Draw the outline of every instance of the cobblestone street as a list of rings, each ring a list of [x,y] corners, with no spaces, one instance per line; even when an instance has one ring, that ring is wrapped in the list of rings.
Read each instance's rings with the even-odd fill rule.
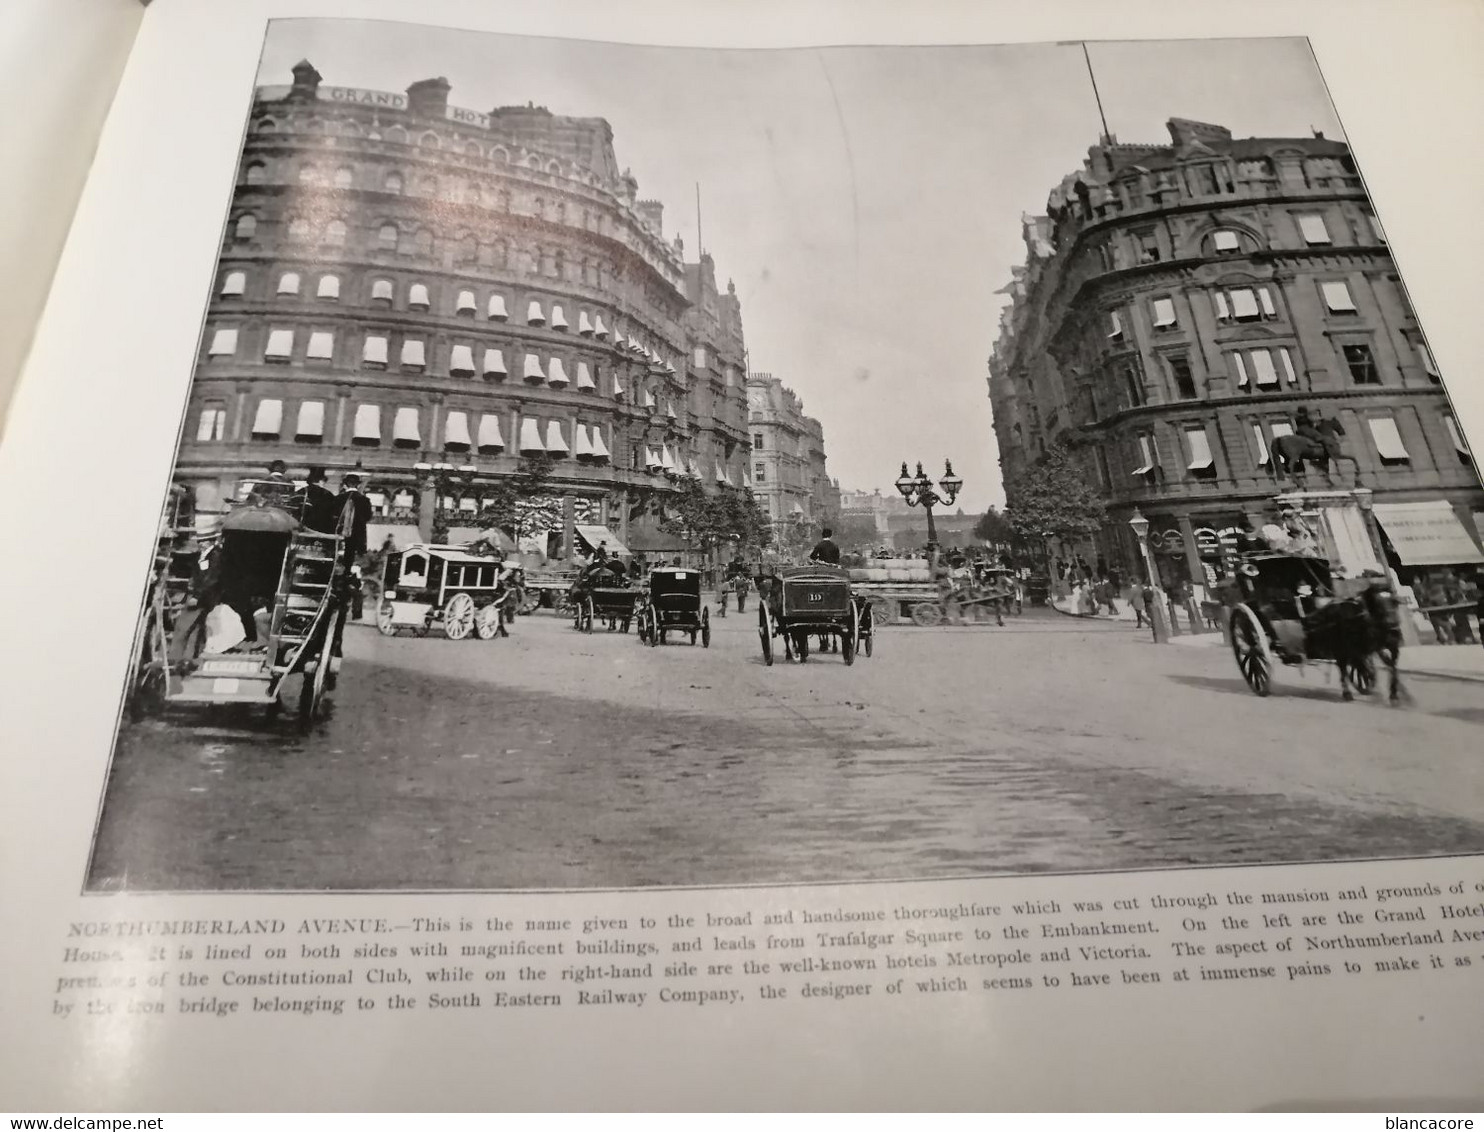
[[[847,668],[835,654],[763,667],[752,610],[716,622],[712,647],[641,648],[632,634],[580,634],[548,612],[518,621],[510,640],[385,639],[363,625],[351,628],[333,715],[306,738],[294,733],[292,718],[184,716],[125,725],[112,773],[89,886],[99,890],[498,889],[807,882],[1484,852],[1484,686],[1413,676],[1411,707],[1393,710],[1377,699],[1344,704],[1327,665],[1282,671],[1271,699],[1251,695],[1225,648],[1158,648],[1131,627],[1028,611],[1002,628],[882,629],[874,656]]]

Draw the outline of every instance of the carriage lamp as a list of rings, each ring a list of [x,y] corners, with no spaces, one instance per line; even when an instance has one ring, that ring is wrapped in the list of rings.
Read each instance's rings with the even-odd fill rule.
[[[1139,543],[1141,553],[1154,598],[1149,604],[1149,612],[1154,640],[1158,644],[1169,643],[1169,629],[1166,619],[1165,596],[1159,582],[1159,575],[1148,540],[1150,522],[1136,507],[1128,522]]]
[[[926,514],[928,530],[927,554],[931,566],[936,566],[938,544],[932,508],[939,505],[948,506],[953,504],[963,486],[963,480],[953,472],[950,460],[945,460],[945,472],[936,491],[930,478],[925,474],[921,462],[916,463],[916,475],[909,474],[907,462],[903,462],[900,475],[894,484],[909,506],[922,506]]]

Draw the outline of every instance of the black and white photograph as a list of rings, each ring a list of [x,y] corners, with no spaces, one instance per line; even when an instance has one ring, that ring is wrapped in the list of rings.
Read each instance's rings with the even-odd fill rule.
[[[1308,41],[1292,38],[727,50],[544,39],[373,21],[295,18],[270,23],[254,88],[244,91],[239,165],[222,173],[221,237],[157,538],[144,557],[119,547],[108,567],[139,574],[140,611],[84,888],[88,893],[539,891],[831,883],[1484,854],[1484,489],[1437,364]]]

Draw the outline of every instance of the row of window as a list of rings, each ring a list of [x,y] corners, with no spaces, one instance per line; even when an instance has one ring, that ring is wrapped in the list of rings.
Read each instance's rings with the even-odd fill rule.
[[[614,344],[646,358],[652,363],[674,373],[674,365],[658,350],[634,337],[610,330],[601,312],[578,308],[576,326],[567,319],[563,303],[533,298],[526,301],[525,324],[560,331],[575,329],[579,335],[607,341],[611,335]],[[475,317],[482,309],[485,319],[504,323],[510,320],[505,294],[493,290],[481,304],[473,288],[456,289],[449,306],[449,313],[455,317]],[[397,288],[391,279],[377,278],[371,281],[368,298],[372,306],[388,309],[394,307]],[[406,286],[405,309],[411,312],[428,312],[433,306],[429,284],[413,282]],[[327,300],[341,299],[340,278],[334,274],[323,274],[315,284],[315,297]],[[304,280],[298,271],[286,271],[279,276],[275,294],[279,296],[300,295]],[[246,291],[246,272],[232,271],[225,275],[220,293],[222,297],[241,297]]]
[[[1413,458],[1403,440],[1394,415],[1369,415],[1364,418],[1376,454],[1382,467],[1409,467]],[[1215,461],[1206,424],[1178,425],[1184,443],[1178,458],[1186,475],[1195,479],[1216,479]],[[1155,435],[1151,430],[1135,434],[1130,443],[1131,476],[1152,484],[1165,476]],[[1259,466],[1270,467],[1272,463],[1270,445],[1280,437],[1293,434],[1293,423],[1288,420],[1269,421],[1266,432],[1261,422],[1251,422],[1253,458]],[[1460,465],[1472,466],[1473,457],[1455,418],[1450,414],[1443,414],[1443,421]],[[1105,483],[1110,483],[1103,451],[1098,449],[1100,472]]]
[[[1243,322],[1269,320],[1279,316],[1270,289],[1266,286],[1240,286],[1210,291],[1213,312],[1218,322]],[[1334,315],[1351,315],[1359,313],[1347,280],[1325,280],[1318,282],[1318,293],[1327,312]],[[1157,331],[1167,332],[1180,326],[1174,296],[1164,295],[1147,299],[1151,326]],[[1122,311],[1114,309],[1108,312],[1108,338],[1116,342],[1124,341],[1126,334]]]
[[[1163,262],[1175,257],[1178,250],[1168,243],[1169,236],[1155,226],[1131,231],[1127,245],[1115,238],[1099,248],[1104,271],[1120,270],[1133,265],[1145,265]],[[1248,255],[1264,247],[1258,237],[1247,231],[1234,228],[1214,228],[1200,237],[1200,255],[1207,257],[1222,257]],[[1291,213],[1294,223],[1293,234],[1304,247],[1321,248],[1334,246],[1330,223],[1322,212]],[[1363,229],[1356,227],[1352,235],[1356,243],[1383,245],[1387,243],[1384,231],[1374,213],[1365,212]]]

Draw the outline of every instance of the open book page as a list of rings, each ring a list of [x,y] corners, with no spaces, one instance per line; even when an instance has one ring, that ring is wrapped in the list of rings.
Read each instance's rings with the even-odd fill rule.
[[[44,301],[114,90],[144,13],[138,0],[11,0],[0,15],[0,61],[13,104],[25,103],[28,112],[14,116],[7,131],[7,168],[4,209],[0,211],[0,259],[8,265],[0,290],[0,428],[4,424],[6,407]]]
[[[1242,22],[1150,4],[940,7],[770,5],[697,17],[692,6],[420,4],[239,4],[156,0],[147,13],[98,152],[0,458],[8,613],[2,784],[17,816],[4,834],[5,1102],[27,1110],[659,1108],[1420,1109],[1478,1107],[1484,929],[1484,657],[1476,611],[1484,497],[1468,440],[1484,434],[1484,398],[1467,365],[1484,345],[1462,267],[1484,252],[1465,199],[1480,160],[1421,108],[1477,104],[1478,12],[1461,6],[1307,4]]]

